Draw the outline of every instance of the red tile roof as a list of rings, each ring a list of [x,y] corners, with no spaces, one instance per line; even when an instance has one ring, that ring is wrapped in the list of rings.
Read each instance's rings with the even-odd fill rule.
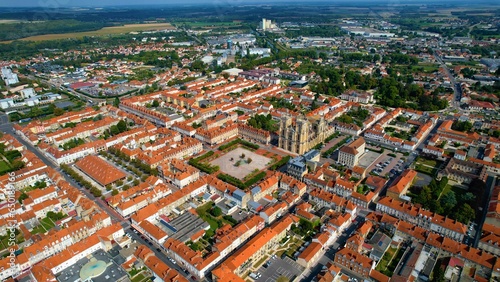
[[[115,182],[126,177],[126,174],[100,158],[96,156],[88,156],[78,161],[75,165],[85,173],[100,184],[104,186]]]

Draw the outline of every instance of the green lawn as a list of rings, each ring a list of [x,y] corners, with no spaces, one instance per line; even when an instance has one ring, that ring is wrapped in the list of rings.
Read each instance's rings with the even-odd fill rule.
[[[9,244],[9,237],[6,235],[2,236],[0,236],[0,250],[2,250],[7,249],[11,247]],[[16,242],[15,240],[16,245],[17,245],[24,242],[25,240],[22,234],[19,233],[16,237]]]
[[[197,208],[196,210],[200,218],[209,223],[210,227],[210,228],[206,233],[207,237],[212,237],[217,229],[218,229],[218,223],[208,212],[212,207],[214,203],[213,202],[209,202]]]
[[[47,230],[48,230],[54,227],[55,225],[50,219],[46,217],[47,218],[43,218],[40,222],[45,228]]]
[[[440,161],[429,159],[421,157],[419,157],[416,162],[422,164],[424,164],[430,166],[436,167],[440,166],[442,162]]]
[[[397,248],[390,247],[383,256],[381,260],[378,263],[375,269],[383,273],[386,271],[388,266],[397,250]]]
[[[150,280],[141,273],[139,274],[138,274],[132,279],[130,280],[133,282],[139,282],[146,281]]]
[[[45,234],[43,233],[47,232],[41,224],[38,226],[34,227],[32,231],[30,232],[33,234]]]
[[[418,164],[415,166],[415,170],[429,175],[433,176],[437,174],[437,169],[434,167],[430,167]]]
[[[290,241],[288,243],[286,249],[286,255],[290,257],[291,258],[293,258],[294,253],[298,250],[303,243],[303,241],[297,238],[293,237],[292,237]]]
[[[6,162],[2,160],[0,162],[0,175],[4,175],[3,174],[11,169],[10,165]]]

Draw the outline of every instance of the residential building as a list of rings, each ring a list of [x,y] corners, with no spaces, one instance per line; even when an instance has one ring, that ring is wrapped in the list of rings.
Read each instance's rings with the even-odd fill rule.
[[[364,138],[361,137],[346,145],[342,147],[339,151],[338,162],[350,168],[352,168],[358,164],[359,159],[361,156],[365,151],[365,142]]]

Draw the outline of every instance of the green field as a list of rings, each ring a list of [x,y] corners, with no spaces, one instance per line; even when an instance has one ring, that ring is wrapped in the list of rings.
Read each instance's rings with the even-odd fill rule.
[[[417,158],[417,163],[418,163],[430,166],[434,166],[434,167],[439,165],[442,163],[440,162],[435,160],[423,158],[422,157],[418,157],[420,158]]]
[[[240,23],[234,22],[177,22],[176,25],[185,25],[190,26],[194,28],[205,27],[216,27],[231,26],[235,26],[240,25]]]
[[[120,26],[107,27],[94,31],[78,32],[59,34],[49,34],[32,36],[20,39],[18,40],[31,41],[56,40],[60,39],[77,38],[108,35],[128,33],[138,31],[153,31],[169,29],[176,29],[169,23],[152,23],[148,24],[131,24]],[[13,41],[2,41],[1,43],[9,43]]]
[[[2,160],[1,162],[0,160],[0,175],[2,175],[6,172],[10,170],[11,168],[9,164]]]
[[[40,222],[44,227],[47,231],[48,230],[52,229],[55,225],[50,219],[46,217],[47,218],[42,219]]]
[[[147,281],[150,279],[146,277],[141,273],[139,274],[138,274],[132,279],[130,280],[133,282],[138,282]]]

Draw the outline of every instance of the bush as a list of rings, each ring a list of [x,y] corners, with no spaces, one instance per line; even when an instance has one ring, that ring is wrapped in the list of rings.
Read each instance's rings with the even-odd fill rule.
[[[222,151],[233,146],[237,144],[240,144],[250,148],[253,149],[257,150],[260,146],[256,144],[238,138],[226,144],[220,146],[218,149]]]
[[[232,224],[233,226],[237,224],[239,222],[233,218],[233,217],[229,215],[225,215],[224,217],[223,215],[223,219],[224,219]]]
[[[211,174],[218,171],[220,169],[219,166],[215,166],[205,163],[201,163],[201,161],[210,157],[215,154],[212,150],[196,158],[193,158],[188,161],[188,165],[189,164],[206,173]]]
[[[217,206],[213,207],[210,211],[210,214],[215,217],[218,217],[222,215],[222,210],[218,207]]]
[[[244,182],[243,182],[239,179],[227,174],[221,173],[217,175],[217,178],[233,185],[241,189],[245,189],[251,186],[256,183],[262,179],[266,176],[266,172],[260,172],[251,178]]]
[[[289,156],[287,156],[283,158],[282,159],[271,166],[268,168],[271,170],[276,170],[287,163],[288,163],[288,161],[292,158]]]

